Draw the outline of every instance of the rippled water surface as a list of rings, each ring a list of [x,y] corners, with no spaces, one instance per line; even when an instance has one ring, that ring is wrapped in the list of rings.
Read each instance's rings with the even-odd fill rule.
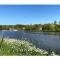
[[[55,51],[60,50],[60,33],[56,33],[52,32],[48,33],[49,32],[44,32],[36,33],[38,32],[34,33],[30,32],[18,31],[9,31],[5,30],[7,31],[0,31],[0,37],[2,37],[2,34],[4,38],[14,38],[12,39],[16,38],[14,39],[20,39],[25,40],[23,39],[28,40],[31,42],[36,45],[37,48],[47,49],[45,50],[50,49],[51,49]]]

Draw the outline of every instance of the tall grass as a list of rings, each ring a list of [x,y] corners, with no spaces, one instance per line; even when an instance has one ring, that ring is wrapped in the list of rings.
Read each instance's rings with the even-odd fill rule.
[[[34,44],[27,42],[29,41],[19,40],[12,40],[4,39],[1,45],[1,40],[0,41],[1,46],[0,49],[0,55],[4,56],[2,55],[6,56],[8,55],[11,56],[9,55],[13,56],[15,55],[22,56],[45,56],[49,55],[48,52],[48,51],[43,50],[35,47],[35,46],[32,45]]]

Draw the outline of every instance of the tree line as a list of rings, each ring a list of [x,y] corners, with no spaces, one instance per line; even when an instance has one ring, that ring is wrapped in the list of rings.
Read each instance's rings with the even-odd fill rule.
[[[31,25],[33,24],[29,25],[24,25],[20,24],[14,25],[0,25],[0,30],[17,30],[30,31],[34,31],[32,32],[37,31],[42,31],[47,32],[45,31],[51,32],[49,31],[53,32],[51,31],[60,32],[60,21],[57,25],[57,21],[54,21],[54,23],[42,24],[35,24]]]

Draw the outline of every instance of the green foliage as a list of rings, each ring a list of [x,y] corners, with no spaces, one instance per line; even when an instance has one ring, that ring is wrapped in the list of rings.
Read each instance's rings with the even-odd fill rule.
[[[48,32],[52,31],[56,32],[60,32],[60,21],[58,25],[57,22],[58,21],[54,21],[54,23],[42,24],[44,25],[39,24],[27,25],[23,25],[19,24],[15,25],[0,25],[0,30],[11,30],[9,29],[13,30],[16,29],[17,30],[30,31],[34,32],[38,31],[36,32],[44,31],[48,31]]]
[[[48,52],[44,50],[35,48],[34,46],[31,46],[32,44],[26,41],[18,40],[19,41],[12,40],[14,41],[10,40],[9,41],[7,40],[3,40],[3,42],[0,48],[0,55],[6,55],[4,56],[9,55],[20,55],[21,56],[25,55],[29,56],[27,55],[32,56],[30,55],[34,56],[37,55],[38,56],[39,55],[41,56],[46,55],[44,56],[48,55]],[[0,42],[1,42],[1,41],[0,40]]]

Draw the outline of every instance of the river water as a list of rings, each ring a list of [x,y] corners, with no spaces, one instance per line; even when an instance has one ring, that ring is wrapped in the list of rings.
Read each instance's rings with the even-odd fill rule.
[[[37,33],[32,32],[28,32],[20,31],[12,31],[7,30],[3,31],[0,31],[0,39],[3,35],[4,38],[6,38],[10,39],[8,38],[12,39],[16,39],[27,40],[33,43],[37,48],[46,49],[46,50],[50,49],[55,51],[59,51],[60,49],[60,33],[56,33],[52,32],[48,33],[49,32],[41,32],[39,33],[35,32]]]

